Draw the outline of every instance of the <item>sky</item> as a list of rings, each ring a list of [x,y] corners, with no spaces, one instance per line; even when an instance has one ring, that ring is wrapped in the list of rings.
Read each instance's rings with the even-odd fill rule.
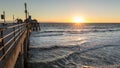
[[[103,23],[118,22],[116,23],[120,22],[120,0],[8,0],[10,1],[6,0],[0,0],[0,14],[1,12],[1,15],[4,10],[6,13],[6,20],[11,21],[12,21],[12,17],[14,14],[15,18],[20,18],[25,19],[24,8],[24,3],[27,2],[28,8],[28,10],[33,19],[35,18],[36,19],[40,21],[41,22],[73,22],[73,17],[79,16],[84,18],[86,20],[83,22],[88,23]]]

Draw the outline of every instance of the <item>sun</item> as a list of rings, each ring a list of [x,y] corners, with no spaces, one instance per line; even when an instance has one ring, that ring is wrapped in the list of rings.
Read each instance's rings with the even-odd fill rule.
[[[84,23],[85,21],[83,17],[77,16],[75,17],[73,17],[73,22],[76,23]]]

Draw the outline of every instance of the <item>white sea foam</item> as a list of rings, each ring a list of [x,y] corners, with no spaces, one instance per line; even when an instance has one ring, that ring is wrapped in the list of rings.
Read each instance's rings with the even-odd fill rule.
[[[31,47],[29,53],[29,59],[30,63],[37,64],[39,65],[40,64],[43,62],[47,64],[49,66],[53,66],[54,68],[58,67],[63,67],[67,66],[69,68],[70,65],[75,65],[79,67],[83,65],[88,66],[105,65],[109,65],[120,64],[119,58],[120,56],[119,51],[120,53],[120,24],[92,24],[84,25],[84,28],[75,28],[71,25],[63,24],[59,25],[61,24],[55,26],[54,24],[42,24],[41,26],[42,31],[38,32],[34,32],[31,34],[31,38],[30,43],[31,41]],[[46,27],[43,27],[42,25],[46,25]],[[44,64],[43,65],[44,67]]]

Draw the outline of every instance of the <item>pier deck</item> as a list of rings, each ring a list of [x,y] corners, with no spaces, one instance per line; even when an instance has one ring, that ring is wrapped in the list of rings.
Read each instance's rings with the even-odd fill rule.
[[[14,68],[15,65],[18,57],[20,54],[22,57],[22,64],[23,66],[21,67],[26,68],[27,66],[27,52],[29,45],[29,41],[30,31],[32,27],[30,25],[32,24],[28,23],[12,23],[6,24],[0,23],[0,68]]]

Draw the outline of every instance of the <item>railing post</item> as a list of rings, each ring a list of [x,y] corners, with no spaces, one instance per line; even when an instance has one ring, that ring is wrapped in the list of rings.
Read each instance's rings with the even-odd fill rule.
[[[20,25],[19,29],[20,27],[20,34],[22,31],[22,26],[23,26],[25,25]]]
[[[2,42],[1,40],[1,45],[4,46],[4,38],[3,40],[4,34],[4,28],[2,28],[1,34]],[[3,50],[3,54],[5,54],[5,51],[3,47],[2,52]],[[3,26],[4,26],[4,25],[3,24]]]
[[[18,31],[20,36],[21,31],[20,33],[21,29],[22,26],[19,25],[22,25],[18,23],[18,28],[19,30]]]
[[[15,27],[13,27],[14,35],[14,43],[15,41]],[[13,22],[13,24],[14,24],[14,23]],[[16,43],[15,42],[15,44],[16,44]]]

